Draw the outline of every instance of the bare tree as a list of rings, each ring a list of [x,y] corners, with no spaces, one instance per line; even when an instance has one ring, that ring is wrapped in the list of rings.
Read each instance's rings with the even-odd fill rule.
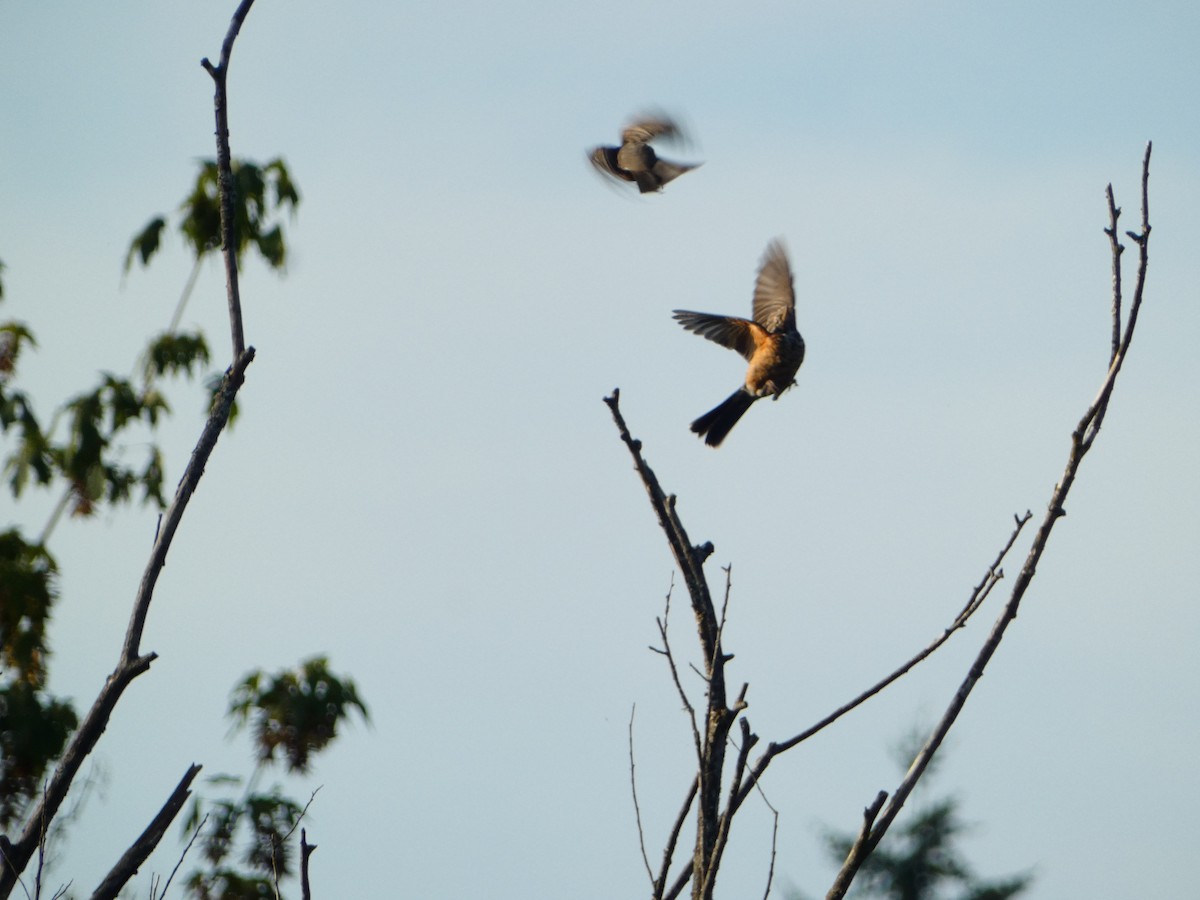
[[[665,615],[658,623],[662,652],[686,710],[691,711],[697,770],[690,776],[682,805],[665,842],[662,861],[657,874],[651,869],[642,834],[643,852],[654,900],[678,897],[690,882],[693,900],[711,900],[734,817],[776,757],[809,738],[891,684],[940,647],[970,619],[1003,576],[1001,565],[1033,513],[1016,516],[1011,534],[949,626],[928,645],[880,681],[811,726],[784,740],[771,742],[752,765],[749,756],[759,741],[746,716],[748,684],[741,684],[731,702],[725,663],[732,658],[722,646],[722,633],[729,592],[728,568],[724,599],[718,610],[702,566],[713,551],[712,543],[693,545],[678,515],[675,496],[666,494],[643,456],[641,442],[631,436],[619,408],[619,391],[604,399],[642,481],[688,592],[699,638],[707,697],[699,714],[683,689],[667,635]],[[1015,618],[1077,476],[1082,461],[1098,437],[1115,384],[1130,348],[1144,294],[1150,233],[1148,187],[1151,144],[1147,145],[1142,163],[1140,231],[1125,232],[1139,249],[1134,291],[1125,311],[1121,265],[1124,248],[1117,228],[1121,210],[1115,204],[1111,183],[1106,189],[1112,262],[1111,343],[1109,365],[1096,395],[1072,431],[1068,458],[1008,599],[949,704],[898,786],[890,794],[882,789],[864,809],[859,833],[827,894],[828,900],[843,898],[864,861],[878,845],[926,769]],[[679,839],[689,815],[695,818],[695,844],[689,857],[675,865]],[[740,738],[728,782],[726,750],[736,723]]]

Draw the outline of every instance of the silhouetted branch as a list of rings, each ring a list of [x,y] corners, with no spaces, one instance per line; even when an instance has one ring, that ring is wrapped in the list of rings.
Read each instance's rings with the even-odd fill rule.
[[[738,715],[746,706],[744,686],[732,709],[726,704],[725,664],[732,658],[723,652],[721,641],[723,615],[718,615],[702,568],[703,562],[712,552],[711,545],[693,547],[677,514],[674,496],[666,496],[641,453],[641,443],[630,435],[619,409],[619,390],[614,390],[611,396],[605,398],[623,440],[630,452],[688,588],[704,659],[707,701],[703,730],[700,737],[696,845],[693,855],[693,897],[697,900],[711,900],[717,869],[712,865],[719,860],[722,847],[720,843],[721,818],[720,813],[721,788],[728,732]],[[665,630],[660,622],[660,632],[665,636]]]
[[[303,900],[311,900],[311,894],[309,878],[309,858],[318,846],[307,844],[306,833],[305,829],[301,829],[301,865],[300,863],[302,895]]]
[[[640,813],[640,807],[637,794],[633,737],[633,728],[636,709],[636,703],[631,710],[631,715],[628,726],[629,766],[630,771],[631,793],[635,811],[635,815],[640,849],[648,879],[653,889],[655,881],[654,875],[649,862],[645,841],[645,835]]]
[[[662,864],[658,878],[654,882],[654,892],[651,896],[656,900],[676,897],[690,876],[690,868],[682,873],[671,892],[664,894],[666,881],[673,858],[679,835],[690,811],[698,789],[698,779],[692,778],[688,793],[678,813],[664,848]]]
[[[163,900],[165,897],[170,884],[181,866],[187,854],[202,831],[209,818],[209,814],[206,813],[193,831],[191,836],[180,855],[170,874],[160,888],[158,895],[157,900]],[[151,893],[151,900],[155,900],[153,885]]]
[[[661,654],[666,658],[672,678],[685,711],[688,715],[693,737],[693,742],[698,764],[702,762],[703,746],[697,723],[695,710],[688,697],[679,677],[678,671],[669,642],[668,633],[668,625],[670,608],[671,590],[666,597],[663,617],[656,620],[662,642],[662,649],[650,648],[655,652]]]
[[[841,900],[861,865],[883,837],[927,767],[998,647],[1008,626],[1017,616],[1020,604],[1036,573],[1036,569],[1057,520],[1066,515],[1064,504],[1082,461],[1098,433],[1118,374],[1130,345],[1143,296],[1147,266],[1150,228],[1148,217],[1148,182],[1151,147],[1148,143],[1143,161],[1142,180],[1142,230],[1140,234],[1127,233],[1139,246],[1139,265],[1134,295],[1123,329],[1120,322],[1119,275],[1121,246],[1112,240],[1115,276],[1113,310],[1115,329],[1122,336],[1111,361],[1101,389],[1072,434],[1070,451],[1062,477],[1053,492],[1045,514],[1008,601],[955,695],[877,821],[856,841],[827,895],[827,900]],[[1115,234],[1119,210],[1112,203],[1111,184],[1108,191],[1111,234]]]
[[[937,650],[957,631],[963,628],[1003,576],[1000,566],[1026,523],[1033,517],[1029,511],[1022,517],[1014,516],[1015,528],[954,620],[942,633],[923,649],[884,678],[807,729],[783,742],[772,742],[757,761],[745,781],[739,784],[728,808],[727,815],[735,813],[765,772],[770,763],[775,757],[808,739],[889,686]]]
[[[231,330],[233,358],[237,360],[243,353],[245,348],[236,256],[238,245],[236,231],[234,184],[232,172],[226,85],[229,65],[234,42],[254,0],[242,0],[233,17],[222,46],[218,65],[214,67],[206,57],[200,63],[212,77],[215,84],[214,104],[216,124],[217,160],[220,195],[221,229],[227,284],[227,297]]]
[[[127,850],[93,893],[92,900],[109,900],[116,897],[128,880],[135,875],[148,856],[155,848],[191,793],[189,786],[202,767],[193,763],[189,768],[175,789],[147,828]]]

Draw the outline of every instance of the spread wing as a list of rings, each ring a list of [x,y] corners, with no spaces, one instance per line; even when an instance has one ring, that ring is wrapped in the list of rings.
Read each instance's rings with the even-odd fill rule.
[[[667,139],[682,138],[682,132],[678,125],[671,118],[664,116],[654,116],[637,120],[628,124],[622,133],[622,142],[627,143],[645,143],[662,136]]]
[[[753,333],[757,328],[755,323],[740,318],[681,310],[675,310],[672,315],[684,328],[739,353],[748,360],[753,356],[756,346]]]
[[[782,243],[777,238],[769,244],[761,262],[754,293],[753,306],[753,320],[772,333],[795,330],[795,300],[792,274],[786,252]]]
[[[598,172],[604,175],[624,180],[629,180],[629,176],[621,170],[617,163],[618,148],[600,146],[595,148],[591,153],[589,159]]]

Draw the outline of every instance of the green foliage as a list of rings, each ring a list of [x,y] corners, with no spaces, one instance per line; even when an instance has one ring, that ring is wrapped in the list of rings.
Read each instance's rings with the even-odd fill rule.
[[[359,698],[355,684],[349,678],[339,678],[330,673],[326,657],[315,657],[302,663],[299,669],[281,672],[271,676],[261,671],[253,672],[234,690],[228,712],[240,726],[250,723],[260,763],[274,762],[276,750],[281,753],[290,771],[307,772],[311,753],[321,750],[336,737],[338,723],[355,710],[367,721],[369,716],[366,706]]]
[[[42,431],[27,396],[23,392],[13,391],[5,392],[0,382],[0,434],[14,426],[18,432],[16,447],[5,461],[5,471],[9,476],[10,489],[15,497],[19,497],[32,476],[36,483],[43,486],[49,484],[54,475],[54,459],[49,442]]]
[[[114,440],[128,425],[141,421],[152,427],[158,424],[160,414],[170,412],[165,399],[153,386],[139,390],[127,379],[104,373],[98,387],[71,400],[66,407],[69,424],[68,441],[51,452],[56,464],[71,486],[74,515],[92,515],[100,499],[113,504],[129,501],[135,488],[141,486],[143,503],[153,500],[161,509],[167,504],[162,492],[162,459],[157,446],[150,446],[146,466],[139,472],[123,464]]]
[[[200,900],[256,900],[275,897],[271,880],[263,876],[245,876],[233,869],[223,868],[207,874],[195,871],[186,882],[186,888],[190,896]]]
[[[124,268],[127,273],[136,254],[143,266],[147,266],[152,256],[159,250],[161,243],[161,235],[167,223],[165,217],[158,216],[149,221],[140,233],[134,236],[125,261]]]
[[[0,533],[0,670],[26,684],[38,687],[45,681],[46,629],[53,603],[57,598],[56,578],[57,568],[55,561],[43,546],[27,543],[15,528]]]
[[[151,341],[146,353],[146,365],[148,377],[183,374],[190,379],[200,367],[208,365],[210,356],[206,340],[202,333],[164,332]]]
[[[236,240],[236,255],[240,264],[247,248],[253,245],[271,268],[281,271],[286,265],[287,249],[282,228],[277,219],[285,210],[293,215],[300,202],[300,195],[283,160],[277,158],[264,165],[245,160],[234,160],[233,165],[234,217]],[[212,159],[199,161],[200,169],[192,189],[179,208],[181,214],[178,228],[197,261],[221,247],[220,216],[220,198],[217,163]],[[161,247],[161,236],[166,224],[166,218],[160,215],[151,219],[132,240],[125,261],[126,272],[136,257],[144,267]]]
[[[305,810],[276,786],[263,793],[252,788],[263,768],[282,762],[290,773],[307,772],[313,754],[325,748],[336,736],[337,724],[355,710],[366,719],[367,711],[352,681],[330,674],[325,657],[315,657],[301,663],[297,669],[270,674],[254,671],[233,689],[228,714],[239,728],[252,723],[259,769],[240,798],[206,801],[198,795],[182,828],[187,836],[201,829],[200,844],[207,868],[193,873],[186,882],[189,895],[197,900],[275,897],[278,881],[295,874],[295,856],[288,842]],[[217,775],[208,781],[222,790],[235,794],[242,781],[230,775]],[[282,760],[276,760],[275,749],[282,749]]]
[[[31,331],[22,323],[11,321],[0,324],[0,383],[14,371],[24,341],[36,348],[36,341]]]
[[[0,829],[7,829],[19,816],[28,800],[36,795],[49,763],[61,753],[68,736],[77,726],[77,716],[69,704],[48,697],[34,685],[22,680],[17,680],[0,687]]]

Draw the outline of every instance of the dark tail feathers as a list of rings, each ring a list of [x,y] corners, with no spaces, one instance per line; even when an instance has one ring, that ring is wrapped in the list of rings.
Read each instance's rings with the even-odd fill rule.
[[[704,438],[706,444],[713,447],[719,446],[733,427],[757,399],[742,388],[741,387],[716,407],[695,420],[690,427],[693,432]]]

